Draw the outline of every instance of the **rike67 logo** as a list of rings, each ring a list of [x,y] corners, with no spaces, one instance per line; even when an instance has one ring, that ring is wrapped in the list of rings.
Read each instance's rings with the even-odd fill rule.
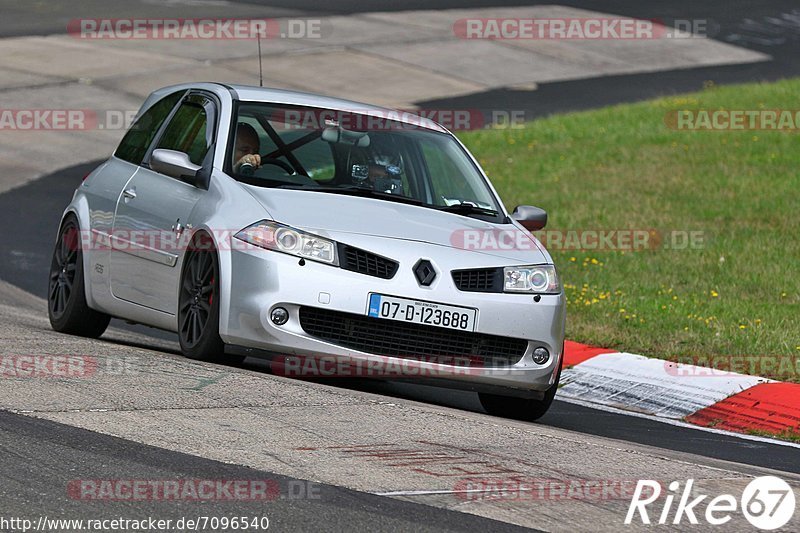
[[[694,525],[699,523],[698,516],[705,519],[706,524],[721,525],[728,523],[732,518],[733,513],[741,512],[751,525],[762,530],[775,530],[787,524],[793,517],[796,503],[795,496],[790,485],[778,477],[764,476],[753,479],[744,489],[739,499],[730,494],[719,495],[708,501],[702,514],[696,508],[710,496],[705,494],[693,494],[694,479],[688,479],[682,490],[680,482],[674,481],[669,484],[667,492],[663,496],[663,507],[652,505],[662,498],[662,488],[659,482],[651,480],[638,480],[624,523],[630,525],[637,513],[642,524],[679,524],[687,522]]]

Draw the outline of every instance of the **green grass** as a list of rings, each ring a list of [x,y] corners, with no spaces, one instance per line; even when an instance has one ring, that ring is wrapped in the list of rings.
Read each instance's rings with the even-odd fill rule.
[[[680,109],[799,109],[800,79],[772,83],[707,88],[698,93],[545,118],[515,129],[490,129],[463,133],[459,136],[479,159],[508,207],[527,203],[545,208],[550,216],[547,230],[654,229],[661,233],[701,231],[704,241],[700,249],[658,249],[643,251],[601,251],[550,249],[560,273],[568,300],[568,339],[662,358],[724,356],[745,356],[754,358],[737,370],[790,381],[800,381],[800,133],[781,131],[679,131],[666,127],[665,114]]]
[[[769,431],[757,430],[748,430],[747,434],[758,436],[774,438],[778,438],[787,441],[800,443],[800,433],[791,431],[792,430],[786,430],[779,433],[770,433]]]

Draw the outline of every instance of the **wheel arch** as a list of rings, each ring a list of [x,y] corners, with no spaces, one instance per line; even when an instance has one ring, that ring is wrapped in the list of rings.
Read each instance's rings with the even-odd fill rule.
[[[67,219],[71,216],[77,220],[80,238],[81,254],[84,282],[84,289],[87,305],[94,310],[103,311],[97,307],[92,290],[91,267],[93,259],[92,254],[93,254],[92,245],[95,241],[92,237],[90,211],[86,197],[78,190],[69,205],[67,206],[62,214],[53,244],[55,246]]]
[[[225,230],[216,232],[209,223],[204,223],[196,227],[187,241],[187,246],[179,258],[176,265],[182,281],[186,258],[192,244],[203,235],[208,235],[211,239],[216,256],[219,270],[219,333],[224,340],[227,334],[230,304],[232,265],[230,249],[230,241],[233,237],[232,232]],[[181,284],[179,282],[175,296],[177,302],[180,295]],[[176,327],[177,325],[177,312],[176,314]]]

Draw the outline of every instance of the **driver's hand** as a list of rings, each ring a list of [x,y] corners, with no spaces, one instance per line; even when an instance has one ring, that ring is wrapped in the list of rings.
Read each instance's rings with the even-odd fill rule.
[[[251,164],[255,170],[261,166],[261,158],[259,154],[248,154],[239,159],[234,166],[234,172],[239,173],[242,165],[246,163]]]

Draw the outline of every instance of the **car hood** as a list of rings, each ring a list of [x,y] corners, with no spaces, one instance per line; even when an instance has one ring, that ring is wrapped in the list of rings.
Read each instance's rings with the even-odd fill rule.
[[[478,219],[392,201],[320,192],[266,188],[243,185],[250,193],[267,211],[267,218],[303,230],[340,239],[339,234],[352,234],[419,242],[466,250],[476,253],[509,259],[520,264],[550,263],[551,259],[539,242],[528,232],[512,224],[494,224]]]

